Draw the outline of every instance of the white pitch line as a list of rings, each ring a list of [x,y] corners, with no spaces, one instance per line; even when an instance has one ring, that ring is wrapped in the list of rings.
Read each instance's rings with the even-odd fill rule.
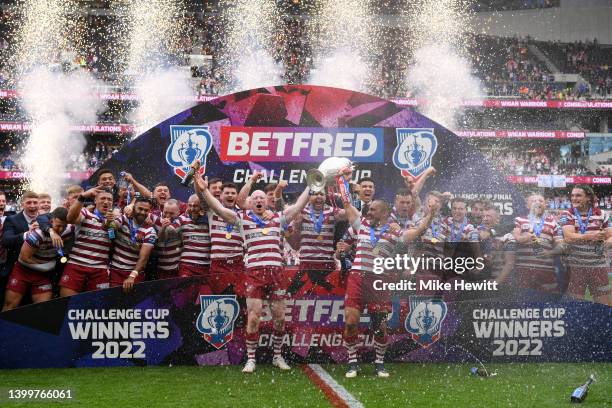
[[[351,408],[365,408],[363,404],[357,399],[345,388],[340,384],[322,367],[318,364],[307,364],[330,388],[334,390],[339,397]]]

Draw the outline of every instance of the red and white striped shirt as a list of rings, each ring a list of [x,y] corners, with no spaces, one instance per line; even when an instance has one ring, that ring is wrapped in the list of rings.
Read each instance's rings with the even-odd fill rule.
[[[211,253],[211,259],[216,260],[230,259],[244,256],[244,243],[240,229],[233,224],[229,224],[222,219],[218,214],[212,212],[210,217]]]
[[[454,221],[452,217],[448,217],[445,221],[446,225],[445,230],[448,235],[447,240],[449,242],[478,242],[479,240],[478,236],[474,233],[478,233],[477,232],[474,226],[468,222],[467,218],[464,219],[464,221],[458,223]]]
[[[286,225],[286,221],[283,215],[279,212],[275,213],[270,221],[263,221],[264,225],[261,228],[251,216],[252,211],[241,211],[238,215],[237,225],[241,228],[244,236],[246,247],[246,265],[247,269],[275,266],[283,267],[283,260],[280,246],[282,225]]]
[[[25,243],[36,250],[33,257],[37,262],[37,264],[49,264],[45,270],[50,270],[54,269],[56,256],[58,254],[57,250],[53,245],[50,236],[44,234],[38,227],[37,229],[27,232],[25,238]],[[73,237],[75,229],[74,225],[68,224],[61,236],[64,241],[65,241]]]
[[[301,269],[332,269],[335,267],[333,243],[334,239],[334,230],[336,219],[334,210],[329,208],[322,210],[321,228],[319,232],[316,231],[315,223],[320,219],[321,211],[314,211],[311,205],[302,210],[303,220],[301,226],[300,268]]]
[[[183,214],[176,219],[171,225],[177,230],[183,243],[183,249],[180,258],[180,262],[184,263],[204,265],[210,265],[210,257],[211,243],[209,227],[208,216],[204,215],[196,222],[188,214]]]
[[[179,234],[167,234],[167,238],[162,240],[158,237],[161,229],[161,223],[162,217],[154,215],[152,217],[154,227],[158,236],[155,246],[155,253],[157,257],[157,269],[165,271],[174,271],[178,268],[178,264],[180,260],[182,249],[182,242]]]
[[[597,245],[601,242],[591,241],[585,241],[577,243],[565,243],[569,253],[568,260],[568,264],[573,267],[578,268],[582,267],[599,268],[607,266],[605,256],[598,255],[596,252]],[[588,212],[579,213],[583,224],[586,224],[586,232],[593,231],[605,230],[612,227],[608,214],[599,208],[594,208],[590,217],[588,217]],[[565,211],[561,214],[560,221],[561,226],[573,226],[576,233],[580,233],[580,223],[573,209]]]
[[[407,229],[416,227],[417,221],[421,216],[416,213],[411,216],[404,216],[400,215],[394,207],[391,212],[389,219],[389,223],[397,223],[401,228],[403,232]]]
[[[119,227],[116,233],[116,237],[114,241],[114,249],[110,265],[114,268],[125,270],[133,270],[136,266],[139,256],[140,250],[143,245],[154,245],[157,238],[156,232],[152,226],[138,226],[133,219],[131,220],[124,215],[115,220]]]
[[[92,268],[107,268],[110,253],[111,243],[107,230],[103,228],[104,222],[104,218],[82,208],[81,213],[83,219],[79,226],[73,247],[70,255],[69,264],[75,264]]]
[[[515,264],[517,267],[541,270],[554,270],[554,258],[543,256],[542,251],[552,251],[555,238],[559,232],[559,227],[555,220],[552,216],[549,215],[544,217],[539,243],[539,248],[530,242],[525,244],[518,244]],[[515,220],[515,228],[520,229],[521,233],[535,232],[543,219],[538,217],[531,219],[528,217],[517,217]]]
[[[439,216],[435,216],[432,222],[420,237],[420,242],[417,251],[417,256],[420,251],[420,256],[433,258],[437,257],[441,258],[445,258],[444,251],[445,243],[448,239],[450,234],[448,224]]]
[[[516,241],[512,234],[509,233],[499,237],[490,238],[491,242],[491,251],[490,256],[492,257],[491,262],[491,278],[498,278],[501,274],[506,263],[505,258],[505,254],[509,252],[516,252]]]
[[[366,272],[373,272],[374,266],[374,258],[383,258],[392,257],[396,247],[400,240],[400,232],[395,232],[390,229],[388,223],[384,226],[380,225],[374,228],[374,237],[379,240],[372,243],[371,236],[371,225],[365,217],[362,217],[351,226],[357,233],[357,245],[355,258],[351,269]]]

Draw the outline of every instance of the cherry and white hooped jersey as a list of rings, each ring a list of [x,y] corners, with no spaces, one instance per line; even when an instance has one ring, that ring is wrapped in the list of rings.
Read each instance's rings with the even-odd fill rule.
[[[154,215],[152,217],[154,227],[158,236],[154,249],[158,260],[157,265],[157,269],[165,271],[173,271],[177,269],[180,260],[182,249],[182,242],[179,233],[168,234],[167,238],[162,240],[159,236],[161,229],[161,223],[162,217]]]
[[[315,224],[319,219],[321,212],[316,210],[311,216],[311,205],[302,210],[303,219],[301,226],[300,267],[316,269],[318,265],[325,263],[334,263],[334,250],[333,245],[336,219],[335,210],[328,208],[324,208],[320,232],[316,231]],[[312,216],[315,220],[313,223]]]
[[[174,221],[172,225],[178,232],[183,243],[183,249],[180,258],[180,262],[185,263],[204,265],[210,265],[210,256],[211,244],[209,223],[209,219],[208,215],[203,215],[197,220],[193,220],[187,213],[180,216]]]
[[[53,246],[52,241],[49,235],[45,235],[38,227],[37,229],[27,232],[25,238],[24,242],[28,245],[36,250],[33,256],[36,260],[38,264],[44,264],[54,262],[56,257],[58,254],[58,250]],[[75,226],[71,224],[68,224],[61,236],[61,237],[64,242],[74,237]],[[49,270],[53,269],[52,266]]]
[[[230,259],[244,256],[244,243],[240,229],[234,224],[228,223],[215,212],[211,212],[210,217],[211,259],[216,260]]]
[[[505,258],[505,254],[507,253],[516,251],[516,240],[512,234],[509,233],[502,236],[491,238],[489,238],[492,246],[490,256],[492,257],[491,262],[491,277],[495,278],[499,277],[506,263]]]
[[[114,249],[111,260],[111,267],[124,270],[133,270],[136,266],[142,245],[154,245],[157,239],[157,235],[153,226],[140,226],[136,225],[134,220],[123,215],[115,220],[119,227],[116,233],[116,237],[114,241]]]
[[[445,221],[446,225],[445,230],[448,235],[446,240],[449,242],[478,242],[479,238],[475,235],[476,229],[466,218],[463,222],[458,223],[454,222],[452,217],[448,217]]]
[[[518,267],[542,270],[554,270],[554,257],[544,257],[532,243],[524,244],[517,243],[517,251],[515,265]],[[544,217],[544,222],[542,226],[539,243],[540,250],[551,251],[556,237],[559,233],[559,226],[553,217],[549,215]],[[515,220],[515,228],[520,229],[521,233],[533,232],[541,222],[541,217],[530,221],[529,217],[517,217]],[[537,224],[535,229],[533,224]]]
[[[285,217],[279,212],[274,213],[273,217],[268,221],[263,221],[265,225],[260,227],[251,216],[252,211],[243,211],[238,214],[237,224],[242,230],[246,247],[246,260],[245,264],[248,269],[274,266],[283,267],[283,260],[281,248],[281,230],[283,225],[286,225]]]
[[[86,209],[82,209],[80,214],[83,218],[82,222],[78,226],[75,240],[68,263],[75,264],[92,268],[107,268],[109,261],[110,251],[112,243],[109,237],[108,232],[104,227],[104,219]]]
[[[440,216],[436,216],[428,227],[421,236],[419,245],[420,251],[423,257],[444,257],[444,242],[448,241],[449,234],[448,225]],[[420,252],[418,248],[416,252]],[[435,230],[435,237],[434,234],[434,228]]]
[[[361,217],[360,220],[356,220],[352,226],[357,235],[357,243],[355,259],[352,265],[352,269],[372,273],[374,268],[374,258],[383,258],[392,257],[396,247],[400,240],[400,236],[401,232],[395,232],[390,229],[388,224],[381,226],[374,227],[374,237],[379,240],[372,243],[371,236],[371,225],[365,217]],[[385,232],[383,233],[385,226],[387,227]]]
[[[577,268],[583,267],[598,268],[607,267],[606,257],[597,254],[596,250],[599,243],[595,241],[586,241],[578,243],[565,243],[569,253],[567,259],[570,266]],[[612,227],[612,223],[608,214],[599,208],[593,208],[590,218],[587,211],[579,214],[583,224],[586,226],[586,232],[603,230],[604,231]],[[576,233],[580,233],[580,223],[573,207],[572,209],[565,211],[561,214],[559,223],[563,226],[573,226]]]
[[[416,213],[412,216],[401,216],[394,207],[389,217],[389,223],[397,223],[401,228],[403,232],[407,229],[416,227],[417,221],[420,217]]]

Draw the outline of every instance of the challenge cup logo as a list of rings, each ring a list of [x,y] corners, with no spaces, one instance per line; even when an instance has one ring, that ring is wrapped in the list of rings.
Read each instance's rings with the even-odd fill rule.
[[[235,295],[200,295],[201,312],[198,317],[196,324],[197,330],[202,333],[205,340],[217,349],[221,348],[233,338],[234,324],[239,314],[240,308]]]
[[[207,156],[212,148],[212,137],[207,126],[194,126],[170,125],[171,142],[166,151],[166,161],[173,169],[174,174],[182,178],[188,173],[191,166],[195,161],[199,160],[201,165],[199,171],[202,175],[205,170]]]
[[[441,325],[445,318],[447,313],[447,307],[445,302],[440,299],[427,296],[411,296],[409,299],[410,311],[404,323],[405,329],[410,333],[413,340],[425,348],[427,348],[437,341],[440,337]]]
[[[432,129],[396,128],[397,144],[393,154],[393,163],[401,172],[403,176],[411,176],[416,179],[422,175],[431,165],[432,159],[437,149],[437,139]]]
[[[193,134],[188,133],[188,141],[183,143],[178,150],[178,154],[181,159],[185,165],[189,165],[194,162],[196,158],[200,157],[202,151],[199,148],[197,144],[193,142]]]

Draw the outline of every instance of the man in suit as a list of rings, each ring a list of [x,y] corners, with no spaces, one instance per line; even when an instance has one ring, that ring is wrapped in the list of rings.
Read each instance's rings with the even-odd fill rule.
[[[10,211],[10,214],[5,211],[7,202],[5,193],[0,191],[0,289],[4,289],[6,285],[10,269],[6,270],[7,256],[7,251],[5,247],[1,244],[3,233],[3,227],[5,220],[9,215],[13,215],[15,213]],[[0,295],[0,299],[1,297],[4,295]]]
[[[25,191],[21,198],[21,203],[22,211],[14,215],[6,217],[3,224],[2,245],[6,252],[6,261],[4,270],[2,274],[3,278],[0,292],[0,296],[3,300],[6,283],[6,278],[12,269],[15,262],[16,262],[27,232],[35,229],[39,226],[35,219],[38,215],[38,195],[30,191]]]

